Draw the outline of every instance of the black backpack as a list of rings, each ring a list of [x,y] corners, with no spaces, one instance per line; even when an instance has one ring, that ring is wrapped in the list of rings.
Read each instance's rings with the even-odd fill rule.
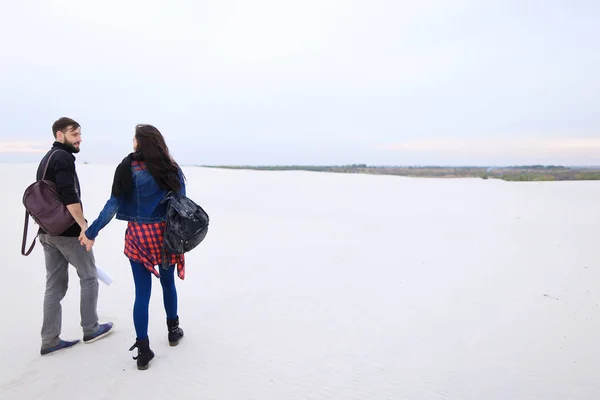
[[[161,202],[168,202],[163,246],[163,250],[170,254],[183,254],[193,249],[205,239],[207,233],[209,222],[209,216],[200,206],[186,196],[170,191]]]

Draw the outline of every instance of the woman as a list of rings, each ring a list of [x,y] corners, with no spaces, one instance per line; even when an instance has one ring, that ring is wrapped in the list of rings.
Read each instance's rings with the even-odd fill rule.
[[[176,346],[183,336],[183,331],[179,326],[179,318],[177,312],[177,295],[174,278],[174,270],[176,264],[179,278],[183,280],[185,275],[183,254],[165,256],[162,251],[167,203],[161,201],[169,191],[179,192],[185,196],[185,186],[183,173],[177,163],[173,160],[163,137],[156,127],[149,125],[136,125],[134,141],[134,152],[128,155],[116,169],[110,198],[97,218],[80,238],[82,244],[89,250],[93,244],[100,230],[107,225],[116,214],[116,219],[128,221],[125,237],[125,247],[124,254],[129,258],[135,284],[135,299],[133,317],[137,340],[130,350],[138,349],[137,362],[138,369],[146,370],[155,353],[149,348],[148,325],[148,313],[151,291],[152,275],[158,277],[162,286],[164,305],[167,317],[168,339],[171,346]]]

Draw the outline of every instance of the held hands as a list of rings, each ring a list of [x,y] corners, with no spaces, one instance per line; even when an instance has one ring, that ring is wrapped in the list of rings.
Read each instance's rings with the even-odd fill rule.
[[[87,238],[84,231],[82,231],[79,237],[79,240],[81,245],[86,247],[86,251],[88,251],[89,252],[92,248],[95,242],[94,240],[91,240]]]

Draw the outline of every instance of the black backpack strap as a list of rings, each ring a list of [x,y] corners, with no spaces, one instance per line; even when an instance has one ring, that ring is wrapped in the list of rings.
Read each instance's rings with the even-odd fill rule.
[[[29,212],[25,210],[25,215],[24,230],[23,234],[22,247],[21,251],[22,255],[27,256],[31,254],[35,245],[38,235],[34,238],[32,243],[28,250],[26,251],[25,252],[27,237],[27,233],[29,221]]]
[[[167,270],[169,267],[169,263],[171,255],[170,253],[166,250],[164,240],[166,240],[166,237],[163,237],[163,244],[161,247],[161,255],[162,261],[161,265],[163,269]],[[175,193],[170,190],[165,193],[165,194],[161,200],[160,204],[168,203],[166,204],[170,205],[170,200],[175,197]],[[166,226],[165,228],[165,235],[166,233]],[[167,227],[168,225],[168,220],[167,222]]]
[[[170,256],[169,252],[165,249],[164,244],[161,248],[161,256],[162,260],[161,267],[166,270],[168,270],[169,266]],[[169,257],[169,259],[166,258]]]

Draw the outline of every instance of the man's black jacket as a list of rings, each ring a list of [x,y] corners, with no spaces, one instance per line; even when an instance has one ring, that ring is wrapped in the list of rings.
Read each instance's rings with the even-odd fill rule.
[[[54,182],[56,185],[62,200],[65,205],[80,203],[80,188],[75,166],[75,157],[70,148],[59,142],[54,142],[52,148],[44,157],[41,161],[37,171],[37,180],[45,179]],[[77,223],[76,222],[59,236],[79,237],[81,229]],[[52,157],[47,169],[45,177],[43,177],[45,165],[51,153],[55,153]],[[40,227],[39,233],[45,233]]]

